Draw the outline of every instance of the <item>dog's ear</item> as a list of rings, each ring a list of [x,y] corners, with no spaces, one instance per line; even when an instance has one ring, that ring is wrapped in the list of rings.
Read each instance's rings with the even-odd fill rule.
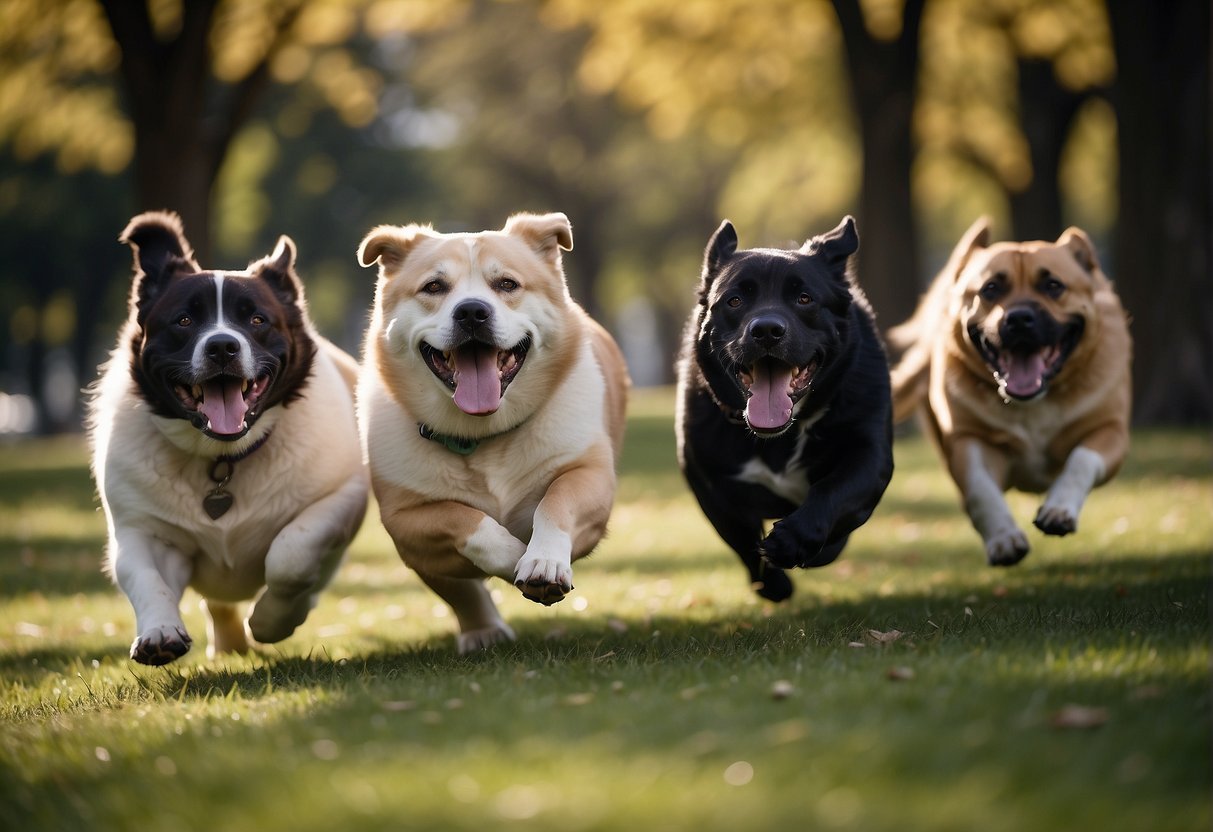
[[[292,238],[282,234],[279,238],[274,253],[249,265],[249,270],[267,282],[281,300],[287,304],[302,305],[303,299],[302,285],[295,271],[297,250]]]
[[[373,228],[364,238],[360,244],[357,254],[359,263],[364,267],[368,267],[378,262],[385,276],[400,269],[411,251],[422,241],[433,237],[433,228],[428,225],[411,224],[407,226],[393,226],[383,225]]]
[[[572,250],[573,244],[571,225],[566,215],[558,212],[540,215],[521,213],[510,216],[502,230],[503,233],[520,237],[543,259],[554,264],[559,263],[561,250]]]
[[[1095,248],[1087,234],[1081,229],[1077,227],[1070,227],[1063,232],[1056,242],[1058,246],[1067,248],[1078,263],[1085,271],[1092,273],[1100,268]]]
[[[705,288],[720,267],[736,252],[738,245],[738,237],[733,224],[725,218],[710,239],[705,249],[703,268],[703,275]]]
[[[821,256],[832,271],[840,275],[845,275],[849,258],[858,250],[859,240],[855,220],[848,214],[833,230],[806,241],[800,251],[805,254],[813,254]]]
[[[191,247],[185,237],[180,217],[174,213],[157,211],[139,214],[132,219],[119,237],[119,241],[131,247],[135,274],[131,297],[140,322],[150,305],[176,275],[200,272]]]
[[[954,248],[944,268],[944,272],[950,275],[951,280],[955,281],[963,270],[974,253],[989,246],[990,242],[990,221],[988,217],[983,216],[975,220],[960,239]]]

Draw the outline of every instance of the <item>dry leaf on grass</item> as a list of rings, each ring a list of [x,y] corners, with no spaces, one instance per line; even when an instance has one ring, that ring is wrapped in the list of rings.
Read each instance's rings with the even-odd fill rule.
[[[885,674],[887,679],[895,681],[907,681],[913,679],[915,675],[913,668],[906,666],[895,666],[888,669]]]
[[[1088,729],[1100,727],[1109,720],[1109,711],[1105,708],[1071,704],[1063,707],[1052,715],[1050,721],[1051,727],[1058,729]]]
[[[882,645],[891,644],[901,639],[904,634],[902,631],[895,629],[888,631],[881,631],[870,628],[867,632],[868,637],[874,642]]]
[[[787,680],[777,680],[772,686],[770,694],[773,700],[783,700],[792,696],[795,691],[793,684]]]

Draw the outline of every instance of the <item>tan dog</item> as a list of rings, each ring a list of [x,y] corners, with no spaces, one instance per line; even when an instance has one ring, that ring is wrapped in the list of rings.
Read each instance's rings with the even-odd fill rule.
[[[1115,475],[1128,449],[1131,343],[1125,314],[1109,280],[1101,271],[1092,242],[1081,229],[1068,228],[1055,243],[1039,242],[989,244],[988,223],[981,218],[966,232],[911,319],[889,333],[890,343],[906,351],[892,373],[895,420],[903,420],[919,407],[964,500],[966,510],[984,542],[991,565],[1014,565],[1030,551],[1027,538],[1016,524],[1002,495],[1009,487],[1046,495],[1033,523],[1046,534],[1063,535],[1076,531],[1079,512],[1090,490]]]
[[[452,607],[459,621],[461,653],[514,637],[489,596],[485,576],[511,580],[526,597],[550,606],[573,589],[571,562],[588,554],[603,536],[615,493],[615,464],[622,440],[628,379],[622,356],[612,338],[569,298],[561,263],[561,249],[572,249],[571,226],[563,213],[512,216],[501,231],[443,235],[426,226],[378,226],[363,239],[357,256],[364,267],[379,263],[379,278],[359,390],[360,423],[381,517],[403,561]]]

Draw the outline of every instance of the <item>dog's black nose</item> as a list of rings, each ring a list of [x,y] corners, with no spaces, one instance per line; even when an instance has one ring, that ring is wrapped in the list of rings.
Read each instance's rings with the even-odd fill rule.
[[[222,366],[226,364],[239,355],[241,346],[239,341],[233,336],[225,334],[219,334],[211,337],[206,341],[205,353],[207,358]]]
[[[1030,308],[1016,308],[1007,312],[1005,319],[1005,326],[1008,333],[1021,334],[1027,334],[1035,331],[1037,323],[1036,313]]]
[[[492,308],[484,301],[477,299],[469,299],[461,302],[456,306],[452,314],[454,321],[468,333],[472,333],[478,328],[486,323],[492,317]]]
[[[775,316],[762,316],[754,319],[749,324],[748,331],[751,338],[762,346],[769,347],[775,345],[785,336],[787,329],[785,321]]]

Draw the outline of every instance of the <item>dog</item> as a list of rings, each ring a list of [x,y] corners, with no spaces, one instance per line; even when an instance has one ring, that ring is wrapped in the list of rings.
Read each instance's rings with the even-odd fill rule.
[[[696,304],[686,325],[678,366],[676,429],[678,463],[693,493],[717,533],[739,556],[758,595],[771,601],[783,601],[794,592],[786,568],[826,566],[838,557],[852,532],[867,521],[886,489],[893,471],[890,389],[884,349],[869,306],[854,277],[854,257],[860,240],[849,215],[832,232],[810,239],[799,250],[739,249],[736,228],[725,219],[707,243]],[[778,520],[764,537],[764,523]]]
[[[89,422],[93,472],[108,525],[107,570],[134,607],[137,634],[129,653],[136,662],[161,666],[187,653],[192,643],[178,609],[187,585],[201,594],[208,617],[208,655],[249,649],[249,639],[268,644],[285,639],[305,620],[364,518],[369,488],[359,446],[353,396],[357,362],[318,335],[308,319],[302,286],[295,272],[296,245],[284,235],[272,254],[237,272],[200,268],[175,213],[151,212],[134,216],[119,239],[132,248],[135,274],[129,298],[129,315],[90,395]],[[241,620],[239,602],[255,598],[245,622]]]
[[[983,541],[988,562],[996,566],[1015,565],[1029,553],[1029,541],[1014,519],[1002,494],[1010,488],[1046,495],[1033,524],[1047,535],[1066,535],[1077,530],[1079,513],[1090,491],[1115,475],[1127,452],[1129,440],[1131,342],[1126,314],[1099,263],[1093,243],[1081,229],[1069,228],[1054,242],[991,243],[988,221],[982,218],[969,227],[909,320],[889,333],[890,344],[905,351],[892,372],[895,421],[919,412],[962,496],[965,509]]]
[[[443,234],[423,225],[374,227],[361,242],[357,257],[364,268],[378,264],[378,282],[358,393],[359,416],[373,488],[384,524],[402,559],[457,614],[459,652],[468,652],[515,638],[491,599],[486,577],[509,580],[529,599],[551,606],[572,591],[572,562],[590,553],[603,536],[614,498],[629,379],[620,350],[610,336],[570,299],[562,268],[562,250],[572,250],[572,229],[565,214],[513,214],[500,231]]]

